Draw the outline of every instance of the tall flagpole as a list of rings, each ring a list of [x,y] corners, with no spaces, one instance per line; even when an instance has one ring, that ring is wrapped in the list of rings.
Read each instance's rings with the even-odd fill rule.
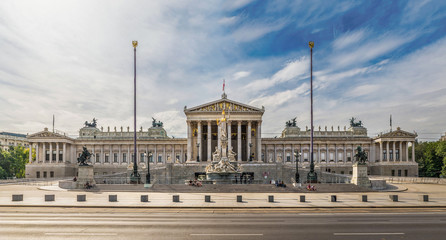
[[[134,49],[134,157],[133,168],[133,172],[131,175],[130,182],[134,184],[137,184],[141,182],[141,178],[139,172],[138,174],[137,159],[138,154],[137,152],[136,137],[137,139],[136,122],[136,48],[138,44],[138,42],[136,41],[132,41],[132,42]]]
[[[307,176],[307,182],[316,183],[317,181],[317,174],[314,170],[313,147],[313,129],[314,131],[313,122],[313,95],[312,66],[312,50],[314,46],[314,42],[310,40],[309,44],[311,57],[311,68],[310,83],[311,107],[311,128],[310,133],[311,131],[310,140],[310,170]]]

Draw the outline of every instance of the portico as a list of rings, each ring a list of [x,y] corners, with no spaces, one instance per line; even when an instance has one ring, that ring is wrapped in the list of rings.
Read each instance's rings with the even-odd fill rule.
[[[221,142],[219,137],[222,130],[217,123],[217,119],[221,118],[222,111],[224,110],[226,115],[227,121],[228,148],[235,152],[237,161],[243,162],[252,160],[256,162],[261,161],[261,133],[262,117],[264,112],[264,108],[258,108],[227,99],[226,94],[223,94],[221,99],[195,107],[189,108],[185,107],[184,111],[187,118],[187,127],[188,131],[187,138],[187,163],[197,162],[197,160],[208,162],[212,160],[212,152],[221,147]]]

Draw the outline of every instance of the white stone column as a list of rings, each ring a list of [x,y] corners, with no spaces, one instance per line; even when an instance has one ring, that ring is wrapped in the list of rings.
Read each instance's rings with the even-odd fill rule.
[[[211,121],[208,121],[207,124],[208,124],[207,127],[207,159],[208,161],[212,161],[212,147],[211,143],[212,139],[211,125]]]
[[[29,143],[29,163],[32,163],[32,152],[33,146],[32,148],[32,143]]]
[[[412,142],[412,161],[415,162],[415,142]]]
[[[202,154],[202,130],[201,121],[198,121],[197,125],[198,131],[197,138],[198,150],[197,154],[198,158],[202,163],[203,161],[202,156],[201,152]]]
[[[399,159],[397,160],[402,161],[402,141],[399,141],[399,150],[398,151],[399,155]]]
[[[261,145],[262,147],[261,140],[261,127],[262,121],[258,121],[257,124],[257,142],[256,140],[257,146],[256,144],[257,150],[257,154],[258,162],[262,162],[262,156]],[[293,153],[291,153],[291,158],[293,158]]]
[[[118,164],[121,165],[122,163],[122,146],[120,143],[118,146]]]
[[[232,146],[231,134],[232,136],[231,121],[228,120],[227,123],[227,129],[228,145],[228,153],[231,148]]]
[[[326,147],[326,163],[330,162],[329,151],[329,145],[327,142]]]
[[[381,140],[379,143],[379,150],[380,156],[379,159],[381,163],[383,160],[383,145]]]
[[[166,160],[166,146],[167,145],[163,144],[163,155],[162,160],[163,158],[163,163],[164,165],[167,161]]]
[[[346,144],[344,144],[344,150],[343,157],[343,161],[344,163],[347,162],[346,148]]]
[[[336,143],[335,146],[335,153],[334,160],[337,165],[338,162],[338,147]]]
[[[242,144],[241,140],[242,142],[241,134],[242,136],[241,130],[241,126],[242,122],[240,121],[238,121],[237,126],[238,124],[237,135],[237,140],[238,148],[237,157],[238,155],[237,159],[238,161],[242,161]]]
[[[101,153],[100,160],[101,164],[104,164],[105,160],[104,151],[104,145],[101,145]]]
[[[172,144],[171,147],[172,152],[171,157],[171,163],[175,163],[176,159],[175,150],[175,144]]]
[[[110,145],[109,146],[109,163],[112,164],[114,163],[113,149],[111,148],[114,146]]]
[[[129,143],[128,147],[127,156],[126,162],[127,160],[127,164],[128,166],[131,162],[131,160],[130,147],[131,145]]]
[[[291,162],[294,163],[295,162],[294,153],[294,144],[291,144]]]
[[[389,143],[390,142],[386,141],[386,160],[389,161],[390,161],[389,147]]]
[[[246,136],[247,134],[247,147],[246,145],[247,151],[247,161],[249,161],[251,155],[250,151],[250,147],[249,145],[251,142],[251,121],[248,121]]]
[[[405,161],[409,161],[409,154],[408,156],[409,152],[408,149],[409,145],[407,144],[410,142],[406,141],[405,144],[405,153],[406,153],[405,157]]]
[[[192,131],[191,122],[189,121],[187,121],[187,127],[188,131],[187,140],[187,157],[186,161],[191,161],[192,159]],[[157,162],[156,160],[155,162]]]
[[[63,143],[63,146],[62,159],[63,162],[66,162],[66,143]]]
[[[220,137],[221,133],[221,129],[220,125],[217,125],[217,146],[220,151],[221,147],[221,141]]]
[[[277,162],[277,158],[275,157],[277,157],[277,153],[276,144],[274,144],[274,161],[272,161],[276,163]]]
[[[393,142],[393,152],[392,153],[393,157],[393,161],[396,161],[396,149],[395,144],[396,146],[395,141],[391,141]]]
[[[154,164],[157,164],[158,162],[158,156],[157,149],[157,145],[155,145],[154,154],[153,156]]]
[[[181,147],[181,151],[180,162],[184,162],[184,158],[183,160],[184,154],[184,145],[180,145]]]
[[[39,144],[37,141],[36,146],[36,161],[38,164],[39,160]]]
[[[52,144],[50,141],[49,146],[49,150],[50,154],[49,155],[49,160],[51,164],[53,160],[52,157]]]
[[[317,146],[318,154],[318,158],[317,156],[318,159],[319,164],[321,161],[321,155],[320,150],[321,148],[319,143]]]
[[[56,162],[59,162],[60,158],[59,160],[59,143],[55,143],[56,145]]]
[[[286,163],[286,146],[287,145],[283,144],[283,148],[282,151],[283,149],[282,158],[282,163]]]

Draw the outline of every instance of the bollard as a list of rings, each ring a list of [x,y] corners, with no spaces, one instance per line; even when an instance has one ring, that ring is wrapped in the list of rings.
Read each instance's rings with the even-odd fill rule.
[[[140,197],[140,201],[143,202],[148,202],[148,195],[141,195]]]
[[[45,195],[45,201],[55,201],[55,195],[53,194],[49,194],[51,195]]]
[[[242,195],[237,195],[237,202],[242,202]]]
[[[398,202],[398,195],[389,195],[390,200],[394,202]]]
[[[419,201],[425,202],[429,202],[429,195],[419,195]]]
[[[361,195],[360,197],[360,201],[364,202],[368,202],[368,196],[366,195]]]
[[[86,195],[77,195],[77,202],[85,202],[86,200]]]
[[[173,195],[173,202],[180,202],[180,196],[178,195]]]
[[[109,195],[109,202],[117,202],[117,195]]]
[[[211,196],[209,195],[205,195],[205,202],[211,202]]]
[[[337,196],[335,195],[331,195],[330,198],[331,203],[332,202],[336,202],[337,200]]]
[[[268,202],[274,202],[274,196],[273,195],[269,195],[268,198]]]
[[[15,194],[17,195],[12,195],[12,201],[23,201],[23,194]]]
[[[300,195],[300,202],[305,202],[306,200],[305,199],[305,195]]]

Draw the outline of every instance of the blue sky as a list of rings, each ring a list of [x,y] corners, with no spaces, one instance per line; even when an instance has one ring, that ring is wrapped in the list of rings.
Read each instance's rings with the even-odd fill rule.
[[[315,127],[343,128],[353,116],[363,121],[371,137],[389,130],[389,117],[392,113],[394,129],[398,126],[409,132],[416,131],[422,141],[438,139],[446,130],[446,1],[255,1],[249,0],[227,1],[13,1],[0,1],[0,130],[22,133],[34,133],[52,125],[52,114],[56,115],[56,129],[75,135],[86,120],[96,117],[101,127],[132,126],[133,96],[133,52],[131,41],[137,39],[138,124],[146,129],[151,126],[151,116],[163,121],[169,135],[182,138],[187,133],[183,106],[191,107],[221,98],[222,79],[226,79],[226,92],[231,99],[258,107],[265,106],[262,136],[267,137],[279,136],[286,121],[297,116],[297,123],[302,129],[309,125],[309,82],[310,56],[308,41],[315,41],[313,58]]]

